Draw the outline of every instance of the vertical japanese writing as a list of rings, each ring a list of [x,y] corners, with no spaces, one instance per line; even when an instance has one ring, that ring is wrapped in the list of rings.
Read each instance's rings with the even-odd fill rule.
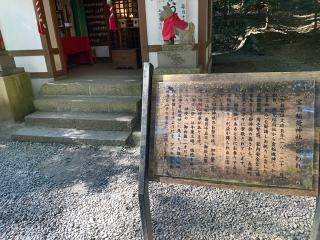
[[[204,163],[206,163],[207,164],[209,160],[209,115],[208,117],[209,109],[209,105],[210,101],[209,100],[208,91],[205,91],[204,94],[205,98],[204,99],[204,111],[205,115],[204,120],[204,138],[203,151],[204,159],[203,157]]]
[[[302,154],[302,125],[303,121],[302,106],[302,101],[301,99],[297,99],[296,102],[296,142],[296,168],[301,168]]]
[[[269,158],[268,152],[269,153],[268,149],[269,145],[269,112],[269,96],[266,94],[264,98],[265,102],[264,103],[264,111],[263,130],[263,156],[264,162],[263,169],[263,173],[266,177],[268,174],[269,169],[268,165],[269,161],[268,162]]]
[[[275,171],[277,162],[277,148],[276,144],[277,130],[277,110],[276,106],[277,100],[277,96],[274,92],[274,94],[272,94],[272,106],[271,110],[272,114],[271,121],[271,159],[271,173],[275,175]]]
[[[281,172],[281,176],[283,177],[284,168],[283,170],[283,168],[285,164],[285,150],[284,152],[285,146],[285,110],[286,112],[285,105],[285,96],[281,95],[280,98],[280,106],[279,110],[280,112],[279,116],[280,120],[279,126],[280,130],[280,136],[279,143],[280,141],[279,150],[279,161]]]
[[[245,151],[245,140],[246,132],[245,134],[246,128],[246,95],[243,93],[242,92],[241,99],[241,112],[240,116],[241,120],[240,127],[240,146],[241,150],[240,157],[240,162],[244,170],[246,168],[245,159],[246,158]]]
[[[248,145],[248,162],[247,173],[251,176],[252,176],[253,170],[253,161],[252,163],[253,157],[253,129],[254,125],[253,121],[254,103],[253,105],[254,100],[253,93],[250,93],[249,96],[249,108],[248,117],[249,115],[248,122],[248,139],[247,137]]]
[[[217,103],[215,97],[212,102],[211,119],[211,156],[211,166],[210,168],[213,173],[215,170],[215,164],[217,155],[216,154],[216,143],[217,145],[216,139],[216,135],[217,117]]]
[[[226,174],[229,174],[230,172],[230,150],[231,144],[230,146],[231,138],[231,99],[231,95],[232,94],[228,93],[226,99],[226,105],[225,110],[226,114],[225,127],[225,168]]]
[[[260,170],[261,152],[261,115],[262,107],[261,98],[261,94],[258,94],[256,97],[256,112],[257,114],[255,128],[256,136],[255,134],[256,144],[255,150],[256,149],[255,153],[256,171],[256,176],[260,176]]]
[[[237,167],[238,161],[237,163],[238,157],[238,128],[239,108],[239,104],[238,102],[234,102],[233,107],[233,174],[234,176],[237,175]]]

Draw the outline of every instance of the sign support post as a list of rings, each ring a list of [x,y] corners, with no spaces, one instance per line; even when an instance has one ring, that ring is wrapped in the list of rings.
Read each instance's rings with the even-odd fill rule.
[[[140,143],[141,151],[140,169],[139,178],[139,200],[141,219],[143,231],[143,238],[146,240],[153,240],[152,227],[152,223],[150,209],[150,203],[148,189],[148,172],[150,141],[150,133],[151,111],[151,97],[153,66],[148,63],[144,63],[143,80],[142,110],[141,131],[141,145]]]

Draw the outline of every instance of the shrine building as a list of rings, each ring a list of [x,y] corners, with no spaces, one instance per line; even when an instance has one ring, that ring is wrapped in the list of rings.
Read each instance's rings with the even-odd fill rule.
[[[212,58],[212,0],[37,0],[12,0],[0,2],[0,77],[4,83],[0,90],[5,93],[0,100],[0,105],[11,114],[0,113],[0,120],[28,121],[28,126],[13,137],[17,140],[60,142],[78,142],[120,145],[128,142],[130,138],[139,137],[140,126],[139,122],[142,82],[142,66],[144,62],[152,63],[155,69],[154,74],[160,77],[167,74],[210,73]],[[8,88],[5,82],[14,83],[10,79],[15,79],[14,87]],[[69,138],[64,134],[71,129],[73,136]],[[97,140],[97,134],[103,135],[102,141]],[[78,138],[79,131],[84,131],[83,137]],[[183,30],[177,33],[174,29],[179,28]],[[168,40],[164,40],[165,33]],[[86,138],[89,134],[91,139]]]

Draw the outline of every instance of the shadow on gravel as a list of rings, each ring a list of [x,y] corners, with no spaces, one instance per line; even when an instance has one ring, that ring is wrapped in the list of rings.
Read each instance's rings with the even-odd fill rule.
[[[170,190],[152,197],[152,217],[156,236],[165,236],[169,233],[168,239],[172,236],[180,236],[180,239],[193,239],[193,236],[206,237],[202,239],[220,239],[221,236],[229,237],[229,239],[246,239],[248,236],[264,234],[270,238],[274,232],[268,232],[268,229],[274,229],[278,236],[282,236],[284,231],[289,233],[288,224],[294,225],[298,218],[303,219],[307,224],[311,222],[311,219],[305,219],[297,213],[298,209],[303,211],[311,205],[302,197],[293,197],[273,195],[261,193],[248,193],[229,191],[212,188],[203,190],[186,186],[169,186]],[[301,205],[296,209],[294,204]],[[285,211],[286,215],[282,215]],[[288,204],[290,201],[292,205]]]
[[[40,172],[41,173],[49,178],[53,183],[53,187],[62,188],[70,188],[71,192],[76,193],[83,193],[87,191],[94,191],[99,192],[103,189],[108,187],[108,183],[110,179],[125,172],[130,175],[138,172],[138,166],[134,165],[134,163],[123,166],[120,163],[121,159],[127,156],[122,152],[126,150],[119,147],[104,147],[82,146],[70,146],[62,153],[60,153],[42,161],[37,167]]]

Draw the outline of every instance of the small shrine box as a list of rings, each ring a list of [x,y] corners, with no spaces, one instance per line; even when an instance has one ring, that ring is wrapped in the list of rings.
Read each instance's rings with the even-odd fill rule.
[[[121,49],[119,50],[112,50],[112,61],[114,68],[132,68],[137,69],[138,67],[138,58],[137,49]]]

